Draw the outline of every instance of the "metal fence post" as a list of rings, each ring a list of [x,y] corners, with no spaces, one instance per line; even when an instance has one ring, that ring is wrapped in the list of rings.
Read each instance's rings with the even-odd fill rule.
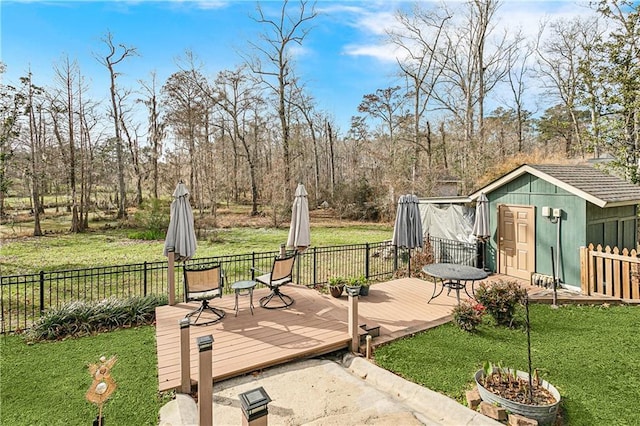
[[[395,244],[393,247],[394,247],[393,254],[394,252],[394,271],[397,271],[398,269],[398,248]]]
[[[314,287],[318,282],[317,277],[317,252],[316,247],[313,247],[313,283]]]
[[[40,311],[41,316],[44,312],[44,271],[40,270],[40,280],[39,293]]]
[[[148,266],[146,260],[144,263],[143,288],[143,296],[147,296],[147,278]]]
[[[370,244],[368,243],[366,243],[365,258],[365,276],[368,280],[369,279],[370,269],[369,258],[370,260]]]
[[[255,266],[256,268],[255,261],[255,252],[252,252],[251,255],[252,255],[251,260],[251,266],[250,271],[251,269],[251,280],[255,280]]]

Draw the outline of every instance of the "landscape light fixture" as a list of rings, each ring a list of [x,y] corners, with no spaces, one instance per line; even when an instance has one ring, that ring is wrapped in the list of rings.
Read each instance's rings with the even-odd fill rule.
[[[246,421],[251,422],[268,414],[268,403],[272,401],[268,394],[266,392],[263,387],[261,387],[239,394],[242,410],[245,416]]]

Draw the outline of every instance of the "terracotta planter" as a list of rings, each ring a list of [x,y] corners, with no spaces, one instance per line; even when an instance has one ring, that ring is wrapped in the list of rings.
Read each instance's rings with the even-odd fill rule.
[[[342,285],[338,286],[330,286],[329,288],[331,296],[337,298],[341,297],[344,287],[345,286]]]
[[[549,405],[530,405],[517,402],[504,398],[489,391],[481,384],[484,377],[484,370],[481,369],[476,372],[475,379],[480,396],[483,401],[498,405],[513,413],[537,420],[539,425],[549,425],[553,424],[556,418],[561,399],[560,394],[557,389],[546,381],[541,381],[541,386],[549,391],[557,401],[553,404]],[[528,373],[516,370],[517,376],[526,380],[529,378]],[[502,371],[509,372],[513,375],[513,370],[509,369],[503,369]],[[493,371],[498,371],[495,367]]]

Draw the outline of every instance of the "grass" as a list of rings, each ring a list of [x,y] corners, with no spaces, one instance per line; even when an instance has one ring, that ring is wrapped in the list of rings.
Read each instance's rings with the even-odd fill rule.
[[[116,355],[118,359],[112,371],[112,375],[118,387],[104,407],[105,424],[157,425],[159,408],[170,399],[170,395],[158,395],[158,387],[155,339],[155,327],[145,326],[76,339],[27,345],[19,335],[0,336],[0,392],[2,399],[0,406],[0,425],[69,425],[90,424],[98,412],[98,408],[85,400],[85,395],[92,382],[87,366],[99,362],[99,357]]]
[[[0,262],[0,274],[4,275],[36,273],[42,270],[52,270],[71,269],[100,266],[160,261],[167,260],[163,255],[164,240],[150,241],[132,240],[127,237],[132,229],[116,229],[78,234],[63,234],[49,235],[37,238],[22,238],[3,241]],[[219,229],[211,236],[199,240],[195,258],[213,256],[277,250],[281,244],[286,242],[289,228],[253,228],[240,227]],[[331,226],[311,227],[312,246],[323,246],[377,242],[392,238],[392,227],[388,225],[366,224],[351,224],[347,226]]]
[[[583,306],[564,306],[554,311],[547,305],[531,305],[533,367],[539,369],[541,375],[559,390],[563,398],[563,423],[574,426],[602,424],[628,425],[637,424],[639,419],[637,405],[640,386],[640,306],[589,307]],[[526,335],[522,329],[510,329],[483,324],[475,334],[464,332],[451,323],[377,349],[374,356],[377,364],[408,379],[463,402],[464,392],[472,386],[474,373],[482,367],[483,361],[500,362],[505,366],[527,371],[527,356]]]

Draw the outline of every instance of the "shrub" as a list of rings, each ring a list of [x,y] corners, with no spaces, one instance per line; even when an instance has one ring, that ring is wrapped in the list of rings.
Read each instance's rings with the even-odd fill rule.
[[[169,213],[170,208],[157,199],[153,199],[148,202],[143,203],[142,207],[135,214],[133,220],[133,224],[144,229],[143,231],[133,232],[127,236],[131,239],[156,240],[164,238],[167,227],[168,228],[170,217]]]
[[[481,324],[483,316],[485,312],[485,308],[482,304],[468,300],[462,302],[453,309],[453,318],[455,323],[463,330],[468,332],[472,332],[476,330],[477,326]]]
[[[476,297],[477,301],[484,305],[487,311],[495,320],[497,324],[501,325],[512,326],[517,304],[523,303],[526,296],[526,291],[519,286],[515,281],[501,281],[491,284],[481,283],[476,291]]]
[[[78,337],[111,330],[118,328],[149,324],[155,320],[155,308],[168,303],[166,295],[153,295],[144,297],[135,297],[127,299],[120,299],[113,297],[96,302],[73,301],[59,308],[50,309],[38,320],[33,325],[25,334],[25,339],[30,342],[45,340],[58,340],[67,337]]]

